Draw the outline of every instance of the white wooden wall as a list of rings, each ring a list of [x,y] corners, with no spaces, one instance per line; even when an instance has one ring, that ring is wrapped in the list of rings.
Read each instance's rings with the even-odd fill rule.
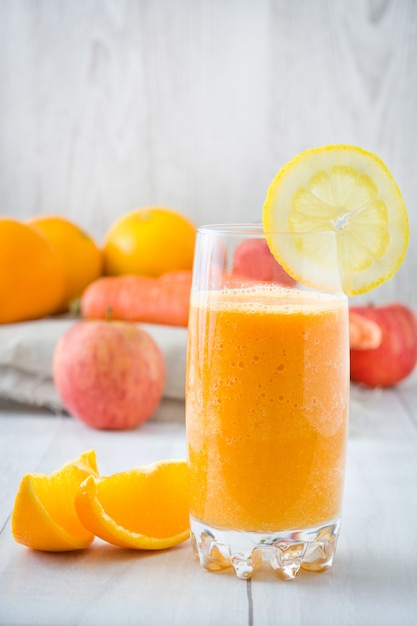
[[[0,0],[0,213],[22,218],[41,213],[60,213],[79,223],[101,243],[106,230],[119,215],[139,206],[161,203],[183,211],[198,224],[222,221],[253,221],[260,218],[266,189],[277,170],[300,150],[327,143],[344,142],[358,144],[377,153],[389,166],[400,185],[409,210],[412,235],[406,262],[395,278],[372,294],[373,301],[402,300],[417,309],[417,0]]]

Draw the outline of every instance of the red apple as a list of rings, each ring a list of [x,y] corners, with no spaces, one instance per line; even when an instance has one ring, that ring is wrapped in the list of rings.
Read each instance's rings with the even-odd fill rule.
[[[351,380],[372,387],[385,387],[392,386],[404,379],[413,371],[417,361],[417,318],[411,309],[399,303],[394,303],[385,306],[377,307],[368,306],[351,308],[351,312],[359,315],[377,324],[382,334],[379,346],[373,349],[351,349],[350,354],[351,361],[350,366],[350,374]]]
[[[160,349],[151,336],[138,325],[127,322],[93,321],[80,321],[71,326],[60,338],[54,351],[53,366],[54,382],[64,406],[69,413],[93,428],[102,429],[128,429],[144,422],[153,415],[161,399],[165,381],[165,367],[164,358]]]
[[[276,260],[272,254],[266,241],[262,239],[247,239],[236,248],[233,259],[233,266],[232,273],[244,277],[252,278],[264,281],[271,281],[279,283],[287,287],[292,287],[297,283],[282,267]]]

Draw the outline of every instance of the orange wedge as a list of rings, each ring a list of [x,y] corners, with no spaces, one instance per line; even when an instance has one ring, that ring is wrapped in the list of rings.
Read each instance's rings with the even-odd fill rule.
[[[81,485],[75,499],[75,505],[80,520],[88,530],[107,542],[123,547],[139,549],[154,550],[169,548],[186,540],[189,536],[189,510],[187,465],[185,460],[162,460],[153,464],[114,474],[104,477],[89,476]]]
[[[75,510],[74,499],[81,483],[88,475],[98,476],[95,452],[91,450],[64,465],[58,470],[49,475],[34,473],[25,475],[21,480],[15,500],[12,516],[12,533],[15,541],[33,549],[48,551],[62,551],[77,550],[89,547],[95,536],[81,524]]]
[[[366,350],[378,348],[382,342],[382,329],[378,323],[359,314],[350,309],[349,312],[349,335],[350,349],[359,349]]]

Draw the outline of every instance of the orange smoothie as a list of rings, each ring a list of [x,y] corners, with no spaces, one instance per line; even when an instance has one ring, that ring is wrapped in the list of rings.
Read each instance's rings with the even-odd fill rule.
[[[193,517],[215,527],[260,532],[307,528],[331,520],[340,513],[343,488],[348,407],[349,376],[347,306],[346,299],[268,285],[254,288],[192,293],[188,333],[186,409],[188,454],[191,496],[190,512]]]

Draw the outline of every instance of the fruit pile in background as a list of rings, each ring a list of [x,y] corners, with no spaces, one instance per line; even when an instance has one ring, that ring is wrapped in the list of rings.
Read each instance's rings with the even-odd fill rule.
[[[104,282],[94,297],[106,302],[106,293],[117,292],[117,306],[120,319],[132,318],[131,311],[132,299],[124,296],[125,291],[131,292],[132,282],[126,287],[119,288],[117,278],[128,275],[147,277],[148,281],[139,282],[142,297],[147,300],[154,298],[154,310],[160,310],[152,281],[167,273],[171,276],[166,282],[171,282],[173,275],[176,282],[190,285],[196,229],[193,223],[183,214],[164,207],[145,207],[128,213],[119,218],[109,229],[105,237],[103,246],[99,247],[92,237],[76,224],[59,215],[39,216],[24,222],[9,218],[0,218],[0,323],[11,323],[40,318],[68,311],[81,297],[87,287],[103,276],[114,277],[111,288]],[[110,310],[115,301],[111,298],[105,310],[105,316],[115,318],[115,311]],[[153,321],[148,319],[133,318],[139,321]]]
[[[53,361],[54,384],[67,411],[89,426],[102,429],[130,429],[149,419],[155,412],[162,398],[166,376],[163,354],[153,338],[134,321],[187,327],[196,227],[185,215],[165,207],[147,207],[124,214],[109,228],[102,247],[98,246],[91,236],[71,221],[60,216],[40,216],[24,222],[8,218],[0,218],[0,323],[5,324],[39,319],[73,311],[76,304],[82,317],[93,321],[76,321],[61,337],[56,346]]]
[[[149,419],[155,411],[162,397],[165,378],[165,366],[160,348],[137,322],[187,327],[196,227],[186,216],[169,208],[152,206],[134,210],[121,216],[109,229],[101,246],[76,224],[59,215],[39,216],[24,222],[9,218],[0,218],[0,325],[44,318],[76,310],[81,319],[62,336],[56,347],[53,369],[55,385],[65,407],[73,415],[94,428],[118,429],[131,428]],[[402,304],[397,303],[382,307],[363,306],[350,308],[351,380],[372,387],[385,387],[397,384],[412,372],[417,362],[417,320],[414,312]],[[231,273],[223,283],[232,287],[254,279],[278,282],[288,289],[297,284],[277,262],[265,241],[243,241],[235,251]]]

